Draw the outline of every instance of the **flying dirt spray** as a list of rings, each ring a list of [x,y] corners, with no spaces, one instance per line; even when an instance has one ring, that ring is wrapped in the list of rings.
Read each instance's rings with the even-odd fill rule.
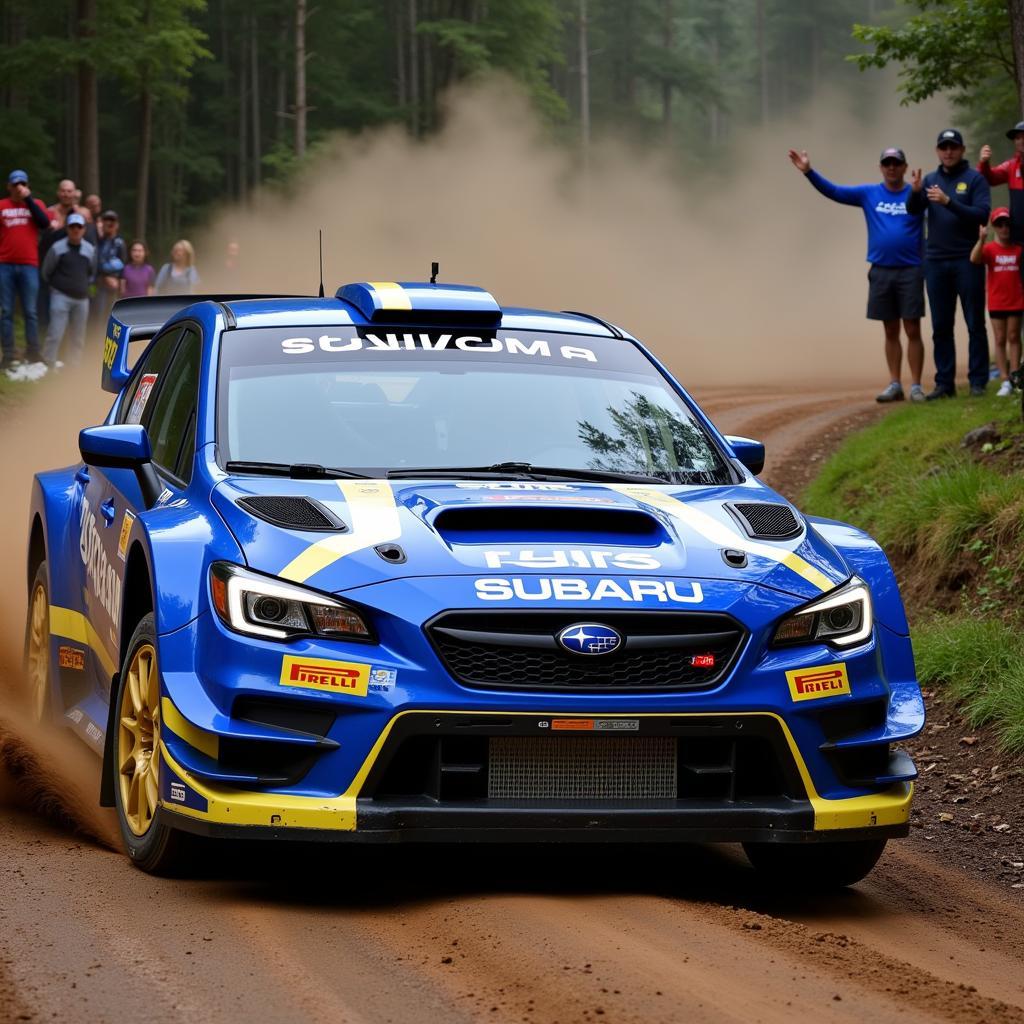
[[[840,379],[851,385],[878,383],[881,362],[880,333],[863,319],[864,230],[859,211],[838,208],[815,194],[785,160],[789,144],[808,149],[816,166],[837,181],[869,181],[877,177],[877,154],[887,145],[901,145],[914,166],[930,166],[934,137],[949,115],[939,104],[891,110],[868,129],[827,100],[815,102],[802,122],[749,133],[733,158],[683,181],[665,154],[635,152],[611,142],[596,147],[585,181],[568,152],[548,139],[527,104],[506,82],[454,93],[442,133],[427,142],[412,141],[398,128],[335,139],[286,192],[265,190],[244,207],[227,207],[196,240],[204,291],[316,293],[318,229],[323,228],[327,293],[348,280],[424,280],[434,258],[441,263],[441,280],[481,284],[503,303],[587,310],[625,325],[649,344],[690,388],[726,383],[746,391],[758,385]],[[20,685],[27,584],[25,576],[26,515],[33,472],[77,461],[77,430],[102,420],[110,403],[99,387],[99,354],[96,346],[85,368],[46,381],[5,412],[3,474],[6,490],[0,552],[9,571],[0,595],[0,799],[17,789],[65,821],[107,841],[113,834],[110,816],[95,806],[99,765],[74,737],[31,729],[14,705]],[[229,281],[219,257],[229,241],[241,245],[241,275]]]

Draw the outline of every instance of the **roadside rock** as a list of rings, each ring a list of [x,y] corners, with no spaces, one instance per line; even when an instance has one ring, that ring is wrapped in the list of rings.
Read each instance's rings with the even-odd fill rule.
[[[998,443],[1002,438],[994,421],[973,429],[965,434],[961,441],[961,448],[969,448]]]

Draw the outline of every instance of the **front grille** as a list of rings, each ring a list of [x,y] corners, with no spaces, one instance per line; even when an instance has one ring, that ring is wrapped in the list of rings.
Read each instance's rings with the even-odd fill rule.
[[[785,539],[794,537],[800,534],[802,527],[796,515],[789,506],[772,502],[745,502],[726,505],[750,537],[757,539]]]
[[[607,612],[555,611],[483,610],[444,613],[427,624],[427,633],[446,667],[456,680],[468,686],[489,689],[628,691],[708,688],[717,684],[729,671],[747,634],[729,615],[714,613],[661,612]],[[625,642],[611,654],[585,656],[565,651],[554,637],[564,628],[580,621],[597,621],[618,630]],[[713,665],[694,664],[695,656],[712,656]]]
[[[677,795],[677,739],[670,737],[611,737],[598,739],[578,737],[509,737],[492,737],[489,746],[488,799],[580,800],[595,799],[625,800],[675,799]]]

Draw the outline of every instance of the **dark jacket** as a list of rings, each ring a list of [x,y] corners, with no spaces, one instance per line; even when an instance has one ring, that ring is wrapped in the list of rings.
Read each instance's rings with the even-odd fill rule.
[[[85,239],[77,246],[73,246],[66,237],[60,239],[51,246],[45,257],[41,272],[43,280],[53,289],[75,299],[87,298],[89,294],[89,287],[96,274],[96,254],[95,247]]]
[[[948,171],[942,166],[924,178],[923,189],[936,185],[950,198],[949,205],[928,201],[926,258],[940,260],[968,257],[978,239],[980,225],[987,224],[991,207],[990,186],[981,173],[970,167],[966,159]]]

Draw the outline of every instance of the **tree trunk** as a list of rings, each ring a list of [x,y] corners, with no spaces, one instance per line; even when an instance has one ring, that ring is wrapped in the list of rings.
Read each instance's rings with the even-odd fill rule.
[[[1024,117],[1024,0],[1008,0],[1008,8],[1011,32],[1011,38],[1014,55],[1015,69],[1015,75],[1018,97],[1018,106],[1022,117]]]
[[[243,202],[247,197],[249,189],[248,94],[248,70],[249,70],[247,33],[251,31],[251,18],[247,13],[242,20],[242,30],[239,34],[238,89],[238,150],[239,182],[238,199]]]
[[[224,72],[223,78],[225,115],[230,108],[232,75],[229,57],[230,52],[227,13],[227,0],[221,0],[220,5],[219,28],[221,52],[220,56]],[[235,194],[235,190],[232,172],[232,161],[230,157],[230,152],[225,145],[224,171],[225,175],[225,188],[228,195]],[[158,225],[162,230],[163,226],[162,220],[158,217]]]
[[[587,0],[579,0],[578,35],[580,102],[580,137],[583,168],[585,173],[589,165],[589,155],[591,136],[590,111],[589,66],[588,9]]]
[[[673,84],[667,75],[662,82],[662,126],[664,140],[666,144],[670,143],[672,132],[672,116]],[[669,60],[673,53],[675,42],[673,0],[663,0],[663,44],[666,56]]]
[[[720,142],[722,133],[722,126],[721,109],[717,99],[712,99],[709,108],[709,130],[710,142],[714,146]],[[714,84],[717,90],[720,79],[720,43],[717,24],[710,40],[710,53],[712,65],[714,69]]]
[[[422,77],[421,92],[422,103],[419,122],[421,131],[428,132],[434,127],[434,116],[436,109],[436,88],[434,78],[434,38],[433,34],[420,37]],[[432,20],[433,12],[430,0],[423,0],[426,8],[424,13],[428,21]]]
[[[408,35],[409,51],[409,71],[408,75],[409,87],[410,127],[411,132],[414,136],[418,136],[420,132],[420,89],[418,52],[419,38],[416,30],[418,22],[417,9],[417,0],[408,0],[408,17],[409,31]]]
[[[395,43],[397,104],[399,108],[404,109],[408,101],[406,75],[405,50],[405,21],[402,8],[401,0],[398,0],[395,10]]]
[[[77,69],[79,154],[79,183],[84,193],[98,193],[100,187],[97,78],[95,67],[89,58],[81,58]],[[94,35],[97,10],[97,0],[77,0],[77,15],[76,34],[82,46]]]
[[[261,111],[259,86],[260,78],[260,70],[258,48],[258,22],[254,12],[250,15],[251,49],[251,112],[252,122],[251,126],[252,142],[252,183],[254,188],[259,186],[261,177],[261,168],[262,148],[260,115]]]
[[[307,17],[307,0],[296,0],[295,37],[295,128],[294,145],[296,157],[301,160],[306,152],[307,107],[306,102],[306,58],[305,25]]]
[[[153,100],[148,81],[148,73],[144,71],[140,94],[139,131],[136,165],[136,199],[134,233],[135,237],[144,239],[146,236],[149,199],[149,189],[152,125],[152,114]]]
[[[287,105],[287,62],[282,55],[278,62],[276,86],[276,101],[274,141],[277,146],[283,144],[286,136],[286,122],[289,117]],[[281,25],[281,39],[287,41],[291,20],[289,16],[283,15]]]
[[[765,33],[765,0],[756,0],[756,41],[758,56],[759,78],[759,94],[760,100],[759,115],[761,124],[767,123],[768,115],[768,74]]]

